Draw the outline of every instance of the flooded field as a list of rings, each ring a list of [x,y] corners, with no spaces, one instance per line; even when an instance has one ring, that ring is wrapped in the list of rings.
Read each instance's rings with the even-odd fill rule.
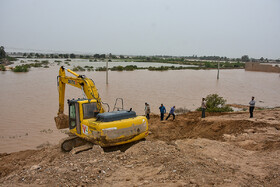
[[[252,95],[256,98],[256,105],[272,107],[279,106],[280,94],[280,79],[279,74],[273,73],[251,72],[240,70],[220,70],[220,80],[216,80],[217,70],[179,70],[159,72],[158,71],[138,70],[129,72],[109,72],[109,85],[106,85],[105,72],[79,72],[94,80],[99,91],[102,101],[109,103],[112,110],[114,104],[115,98],[123,98],[125,108],[132,108],[140,115],[144,113],[144,103],[148,102],[151,106],[152,113],[158,113],[158,107],[162,102],[166,107],[168,111],[173,104],[177,107],[185,107],[193,110],[200,106],[201,98],[213,93],[217,93],[227,99],[228,103],[248,104]],[[0,152],[11,152],[28,149],[33,149],[43,144],[57,144],[61,138],[65,136],[63,132],[57,130],[53,119],[58,110],[58,93],[56,85],[56,78],[59,69],[59,65],[51,65],[50,68],[33,68],[27,73],[15,73],[10,71],[0,72],[0,96],[1,100],[0,113]],[[66,86],[66,98],[72,99],[73,98],[83,97],[82,92],[74,87]],[[149,64],[145,63],[142,65],[155,66],[155,63]],[[125,66],[126,64],[118,63]]]
[[[91,66],[95,68],[100,67],[104,67],[106,66],[106,62],[105,60],[101,61],[93,62],[87,59],[71,59],[71,61],[67,61],[66,59],[38,59],[41,61],[49,61],[51,66],[57,65],[59,62],[59,64],[67,67],[82,66],[82,67],[87,66]],[[113,60],[112,62],[108,62],[108,67],[111,68],[115,66],[121,66],[136,65],[137,67],[141,67],[146,68],[150,66],[154,67],[169,66],[180,67],[178,66],[189,67],[195,67],[195,65],[183,65],[167,63],[146,62],[126,62]],[[16,61],[15,63],[11,65],[13,67],[17,65],[25,64],[34,63],[35,60],[39,60],[37,59],[25,59],[20,62],[21,61]]]

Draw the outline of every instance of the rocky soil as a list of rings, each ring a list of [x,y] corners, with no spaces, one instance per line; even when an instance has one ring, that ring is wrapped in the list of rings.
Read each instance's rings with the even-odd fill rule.
[[[149,122],[150,128],[150,135],[143,141],[111,148],[103,149],[96,145],[90,150],[75,154],[61,152],[59,146],[46,146],[39,150],[29,150],[8,154],[0,154],[0,186],[35,186],[39,185],[48,186],[280,186],[280,109],[256,111],[253,119],[248,118],[248,112],[242,112],[215,114],[208,114],[202,121],[198,112],[191,112],[177,116],[175,121],[171,120],[160,122],[158,115],[152,115]]]

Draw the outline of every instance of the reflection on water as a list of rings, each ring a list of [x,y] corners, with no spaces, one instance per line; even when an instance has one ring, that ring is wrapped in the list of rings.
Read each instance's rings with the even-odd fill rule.
[[[256,97],[257,106],[275,106],[279,105],[280,96],[279,75],[275,73],[247,72],[243,70],[220,70],[220,79],[216,80],[217,74],[217,70],[183,70],[158,72],[143,70],[128,72],[109,72],[109,85],[106,85],[105,72],[80,72],[88,77],[92,78],[95,82],[103,101],[109,103],[112,110],[115,99],[119,97],[124,99],[124,106],[128,109],[132,107],[138,114],[144,114],[144,102],[150,103],[152,113],[158,113],[158,107],[162,102],[166,107],[168,111],[174,104],[177,108],[184,107],[193,110],[200,106],[201,98],[212,93],[217,93],[227,99],[228,103],[248,104],[252,95]],[[0,73],[0,85],[1,89],[0,94],[1,101],[0,112],[0,136],[1,140],[0,147],[0,152],[11,152],[28,149],[32,149],[41,144],[48,142],[52,144],[57,144],[60,139],[66,135],[56,129],[53,118],[56,114],[58,110],[58,93],[56,85],[56,78],[59,68],[58,66],[52,66],[48,69],[32,69],[27,73],[14,73],[9,71]],[[83,97],[82,92],[74,87],[67,86],[66,91],[66,98],[73,99],[71,98]]]

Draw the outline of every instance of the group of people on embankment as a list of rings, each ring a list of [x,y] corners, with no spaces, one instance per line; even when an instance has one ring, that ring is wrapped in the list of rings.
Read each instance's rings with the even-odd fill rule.
[[[249,106],[250,118],[253,118],[253,113],[255,106],[255,101],[253,95],[252,98],[250,102],[249,101]],[[201,118],[205,118],[205,112],[207,108],[206,102],[205,98],[202,98],[201,106],[201,110],[202,112]],[[164,105],[162,103],[159,108],[160,112],[160,118],[162,122],[164,120],[164,116],[166,112],[166,109]],[[146,101],[145,105],[145,109],[144,109],[146,117],[149,121],[150,117],[151,109],[150,110],[150,106]],[[169,120],[168,119],[171,115],[173,116],[173,120],[175,120],[175,106],[172,106],[170,110],[168,115],[165,120]]]
[[[163,121],[164,120],[164,116],[166,112],[166,109],[164,105],[162,103],[160,107],[159,106],[161,121]],[[151,113],[150,105],[147,103],[145,103],[145,110],[144,108],[146,117],[149,121],[150,117],[150,111]],[[165,120],[168,120],[168,119],[171,115],[173,116],[173,120],[175,120],[175,106],[173,106],[173,108],[172,106],[168,115]]]

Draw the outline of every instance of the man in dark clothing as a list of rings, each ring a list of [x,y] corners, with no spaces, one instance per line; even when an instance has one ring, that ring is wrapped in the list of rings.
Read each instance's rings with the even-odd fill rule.
[[[250,105],[249,109],[250,113],[250,118],[253,118],[253,112],[255,107],[255,103],[254,98],[253,96],[252,99],[249,103]]]
[[[162,103],[161,106],[159,108],[161,116],[161,122],[164,118],[164,114],[166,113],[166,110],[164,106],[163,105]]]
[[[145,114],[147,119],[149,120],[150,118],[150,105],[147,103],[145,103]]]
[[[171,107],[169,114],[166,119],[167,121],[171,114],[172,116],[173,114],[173,120],[175,120],[175,113],[174,115],[175,110],[175,106]]]

